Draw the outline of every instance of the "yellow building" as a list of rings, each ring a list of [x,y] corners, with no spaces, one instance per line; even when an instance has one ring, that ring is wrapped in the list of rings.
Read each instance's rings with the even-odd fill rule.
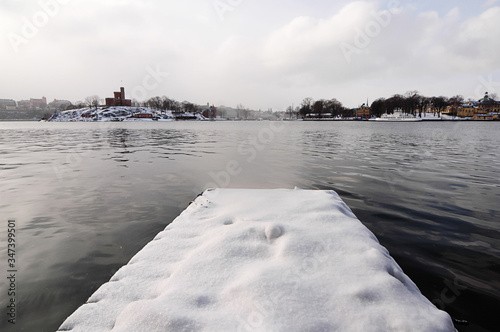
[[[493,116],[491,114],[487,113],[478,113],[473,115],[473,120],[493,120]]]
[[[447,106],[441,113],[444,115],[452,116],[456,114],[457,110],[458,109],[454,106]]]
[[[477,111],[477,107],[473,105],[470,103],[467,104],[459,107],[458,106],[457,112],[457,116],[460,117],[473,117],[474,115]]]
[[[480,99],[479,102],[479,109],[483,111],[484,112],[498,112],[500,109],[500,103],[489,97],[488,91],[487,93],[486,91],[484,98]]]
[[[499,118],[500,106],[500,102],[495,101],[494,99],[490,98],[488,92],[486,92],[484,97],[478,101],[478,107],[474,113],[473,120],[498,120]]]
[[[364,105],[362,105],[362,106],[354,111],[354,116],[358,118],[364,118],[362,119],[369,118],[370,118],[370,107],[368,107]]]
[[[494,103],[496,104],[492,104],[488,106],[487,110],[490,112],[496,113],[500,112],[500,103],[498,102]]]

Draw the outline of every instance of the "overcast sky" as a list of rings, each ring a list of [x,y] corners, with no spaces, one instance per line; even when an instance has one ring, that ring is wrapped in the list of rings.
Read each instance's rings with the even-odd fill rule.
[[[426,96],[462,94],[465,98],[480,99],[485,91],[500,93],[500,0],[392,0],[370,1],[284,0],[141,0],[0,0],[0,97],[18,100],[46,96],[48,100],[65,99],[75,102],[91,95],[109,97],[123,85],[128,97],[144,100],[153,96],[166,96],[180,101],[187,100],[194,103],[234,106],[241,104],[248,108],[283,110],[290,105],[298,106],[305,97],[332,99],[336,98],[348,107],[355,107],[368,101],[415,89]]]

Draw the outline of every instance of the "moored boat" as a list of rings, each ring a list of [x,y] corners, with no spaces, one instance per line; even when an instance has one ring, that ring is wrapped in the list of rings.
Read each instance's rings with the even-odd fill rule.
[[[422,121],[422,118],[417,117],[413,115],[404,113],[401,111],[396,111],[392,114],[383,114],[381,117],[377,118],[373,118],[369,120],[375,121],[396,122],[415,122]]]

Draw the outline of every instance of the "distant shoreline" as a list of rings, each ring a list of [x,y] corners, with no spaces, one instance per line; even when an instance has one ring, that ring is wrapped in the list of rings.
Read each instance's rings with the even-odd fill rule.
[[[251,122],[274,121],[297,122],[360,122],[393,123],[399,121],[371,121],[365,120],[343,119],[294,119],[268,120],[246,119],[241,120],[227,119],[218,119],[210,122]],[[17,122],[49,122],[56,123],[54,122],[63,123],[90,123],[111,122],[113,121],[46,121],[42,120],[20,119],[0,119],[0,123],[3,122],[8,122],[12,123]],[[422,121],[416,121],[419,122],[500,122],[500,120],[469,119],[422,119]],[[124,123],[135,123],[139,122],[143,123],[152,122],[152,123],[163,122],[164,121],[117,121]],[[206,121],[201,121],[197,120],[185,121],[179,120],[181,121],[168,121],[171,122],[208,122]]]

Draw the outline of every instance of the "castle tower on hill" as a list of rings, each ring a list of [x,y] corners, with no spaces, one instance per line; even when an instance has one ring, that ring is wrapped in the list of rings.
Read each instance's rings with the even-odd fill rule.
[[[131,106],[131,104],[132,104],[130,99],[125,99],[125,91],[124,87],[121,87],[119,92],[114,92],[114,97],[112,98],[106,98],[106,106]]]

